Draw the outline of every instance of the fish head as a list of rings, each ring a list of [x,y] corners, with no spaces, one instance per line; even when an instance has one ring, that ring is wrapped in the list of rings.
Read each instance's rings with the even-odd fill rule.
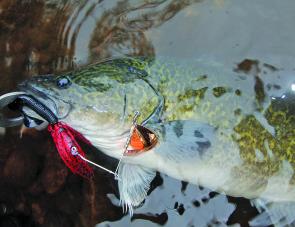
[[[160,97],[147,80],[148,74],[141,68],[135,67],[130,64],[114,61],[109,61],[89,66],[67,73],[63,73],[57,76],[50,75],[33,77],[19,85],[22,90],[31,94],[48,107],[56,114],[59,119],[84,134],[89,135],[88,139],[92,140],[92,135],[96,137],[103,137],[108,141],[127,133],[132,125],[132,120],[136,111],[140,112],[139,122],[143,121],[150,116],[160,103]]]

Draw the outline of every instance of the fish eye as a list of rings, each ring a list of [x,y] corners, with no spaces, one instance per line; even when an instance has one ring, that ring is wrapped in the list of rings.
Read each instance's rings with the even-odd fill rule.
[[[71,82],[69,78],[65,77],[62,77],[58,79],[57,82],[57,86],[60,88],[66,89],[67,88],[71,85]]]

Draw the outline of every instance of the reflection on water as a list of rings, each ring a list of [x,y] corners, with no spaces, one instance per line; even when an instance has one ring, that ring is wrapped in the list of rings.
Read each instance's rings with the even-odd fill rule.
[[[292,37],[289,13],[281,13],[290,10],[283,4],[281,8],[273,1],[256,4],[252,9],[241,1],[230,4],[230,1],[215,0],[210,2],[198,0],[166,1],[162,0],[82,1],[75,0],[63,1],[19,1],[1,0],[0,5],[0,94],[13,90],[20,81],[37,74],[46,74],[74,68],[81,65],[116,56],[169,55],[183,57],[200,57],[216,58],[226,63],[237,63],[249,55],[267,62],[281,62],[280,67],[288,67],[292,48],[285,44],[271,48],[268,40],[273,34],[269,33],[271,25],[279,33],[284,32],[286,41]],[[257,210],[251,206],[247,199],[227,197],[192,185],[188,185],[164,176],[158,176],[153,183],[154,190],[132,219],[128,216],[124,216],[116,198],[118,194],[116,183],[110,176],[97,170],[95,182],[86,182],[78,177],[72,175],[60,160],[55,149],[46,132],[38,132],[26,129],[21,140],[19,136],[19,129],[0,129],[0,202],[1,226],[29,226],[33,224],[45,226],[93,226],[100,222],[99,226],[149,226],[153,223],[169,226],[222,226],[238,224],[246,226],[249,220],[257,214]],[[114,166],[114,161],[89,148],[91,152],[96,154],[93,159],[102,160]],[[257,24],[263,32],[251,35],[251,24]],[[271,56],[270,52],[287,58],[283,61]],[[232,17],[240,20],[232,24],[230,30],[226,25],[233,21]],[[272,45],[280,44],[279,38],[273,37]],[[273,10],[270,2],[277,6],[277,11]],[[271,19],[270,25],[264,22]],[[257,38],[253,44],[253,35]],[[240,29],[239,35],[234,33]]]

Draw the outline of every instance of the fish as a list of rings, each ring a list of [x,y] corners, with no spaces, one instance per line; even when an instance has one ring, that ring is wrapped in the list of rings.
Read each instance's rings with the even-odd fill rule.
[[[158,171],[171,177],[197,185],[201,185],[218,192],[233,196],[240,196],[250,199],[262,198],[274,202],[295,202],[295,109],[294,72],[284,72],[264,64],[264,69],[247,71],[232,67],[227,67],[217,62],[198,59],[184,59],[141,57],[125,57],[106,60],[57,75],[35,76],[18,85],[20,89],[32,95],[54,112],[59,119],[78,131],[100,151],[113,158],[120,159],[129,134],[135,112],[140,111],[136,133],[132,135],[132,146],[123,158],[119,168],[118,174],[121,179],[118,183],[120,198],[124,208],[131,210],[142,203],[146,197],[149,186]]]

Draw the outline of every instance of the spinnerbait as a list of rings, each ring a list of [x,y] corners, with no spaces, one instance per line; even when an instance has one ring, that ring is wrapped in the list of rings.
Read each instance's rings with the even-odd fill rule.
[[[37,114],[50,124],[48,126],[48,131],[50,132],[52,137],[60,156],[66,165],[72,172],[88,179],[90,179],[93,175],[93,171],[91,167],[87,164],[87,160],[84,152],[76,140],[76,138],[81,140],[88,144],[91,144],[83,135],[72,128],[63,122],[59,122],[56,116],[49,108],[44,105],[38,100],[32,96],[25,94],[20,94],[12,103],[8,104],[8,107],[13,110],[20,110],[24,117],[24,123],[29,127],[33,127],[38,124],[42,123],[42,121],[27,115],[22,108],[25,106],[37,113]]]
[[[8,119],[3,120],[4,126],[11,127],[23,122],[26,127],[33,128],[41,124],[45,121],[48,122],[48,131],[50,132],[60,156],[68,168],[74,173],[89,179],[93,176],[93,170],[87,163],[91,164],[104,170],[114,175],[115,179],[119,180],[118,171],[123,156],[127,155],[131,155],[140,151],[144,151],[154,146],[155,142],[155,138],[149,139],[143,137],[154,135],[150,132],[146,128],[142,138],[138,136],[138,127],[137,120],[141,112],[136,111],[128,137],[123,152],[116,169],[114,172],[87,159],[84,152],[76,140],[77,138],[90,145],[92,144],[80,133],[63,122],[60,122],[55,114],[46,106],[37,99],[30,95],[20,92],[16,92],[1,96],[2,104],[1,109],[6,105],[12,110],[21,112],[22,116],[14,120]],[[24,107],[26,107],[38,114],[44,121],[30,116],[25,112]],[[130,144],[134,148],[131,150],[127,150]]]

